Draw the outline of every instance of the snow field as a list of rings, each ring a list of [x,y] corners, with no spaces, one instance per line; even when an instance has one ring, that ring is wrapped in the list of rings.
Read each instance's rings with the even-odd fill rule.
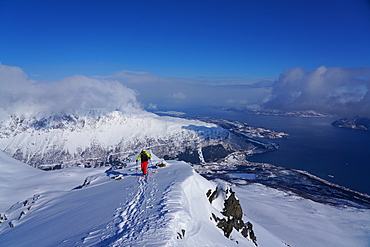
[[[4,177],[13,177],[12,185],[5,188],[2,182],[1,198],[7,198],[2,202],[0,213],[7,215],[8,219],[5,223],[0,224],[1,245],[8,246],[112,246],[229,246],[236,245],[225,237],[210,219],[211,211],[217,212],[208,201],[204,191],[215,186],[196,173],[189,165],[183,162],[169,161],[166,168],[149,167],[149,176],[145,178],[140,175],[135,163],[131,163],[125,168],[116,170],[72,168],[47,172],[38,170],[21,163],[1,153],[0,158],[1,168],[9,173]],[[29,211],[23,205],[27,199],[32,206]],[[153,155],[152,163],[163,162]],[[25,193],[14,195],[19,188],[23,189]],[[27,210],[27,214],[21,217],[18,216],[22,210]],[[32,200],[36,186],[38,193],[36,199]],[[28,188],[23,187],[23,181],[28,181]],[[9,222],[13,223],[15,228],[10,227]]]
[[[233,188],[237,193],[246,215],[251,221],[255,227],[255,232],[259,246],[271,246],[269,239],[257,238],[266,230],[291,246],[310,247],[346,247],[350,246],[363,247],[370,247],[370,210],[364,210],[347,207],[345,208],[340,208],[318,203],[258,184],[251,184]]]
[[[208,181],[198,174],[186,163],[177,161],[166,161],[166,168],[154,168],[154,164],[164,162],[153,155],[148,178],[141,177],[140,170],[136,170],[136,163],[129,163],[126,168],[108,171],[106,167],[97,169],[73,168],[45,172],[26,165],[0,152],[0,217],[5,215],[7,219],[0,224],[0,246],[14,247],[31,246],[207,246],[254,246],[252,242],[242,237],[240,233],[234,230],[228,240],[212,219],[212,213],[220,218],[225,196],[221,191],[226,191],[228,185]],[[242,206],[244,215],[243,222],[251,222],[260,247],[304,246],[316,247],[346,246],[367,247],[370,242],[370,211],[351,208],[339,208],[317,203],[258,184],[232,187]],[[206,196],[208,189],[213,191],[219,186],[218,196],[211,204]]]

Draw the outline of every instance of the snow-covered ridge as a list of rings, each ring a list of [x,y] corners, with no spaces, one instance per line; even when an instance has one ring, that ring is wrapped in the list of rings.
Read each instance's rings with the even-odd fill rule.
[[[36,118],[38,117],[26,118],[13,115],[2,122],[0,128],[0,150],[32,166],[47,169],[69,167],[74,166],[95,167],[102,166],[115,159],[123,159],[133,152],[143,148],[150,148],[161,157],[184,160],[194,163],[200,163],[210,155],[212,160],[215,152],[211,153],[212,148],[221,149],[225,153],[232,152],[241,148],[255,152],[262,152],[266,149],[275,148],[252,140],[248,137],[238,135],[213,123],[208,123],[199,120],[160,116],[143,111],[139,113],[125,113],[118,111],[91,111],[86,114],[61,114],[48,117]],[[204,150],[205,147],[212,147]]]
[[[147,179],[139,176],[135,163],[129,161],[123,169],[111,170],[105,167],[88,169],[76,167],[46,172],[26,165],[0,152],[0,231],[1,245],[11,247],[34,246],[203,246],[244,246],[255,247],[254,238],[259,247],[282,246],[320,247],[324,246],[333,247],[352,246],[365,247],[369,245],[370,223],[369,210],[360,210],[353,208],[338,208],[318,203],[259,184],[231,187],[222,182],[211,182],[198,175],[187,163],[176,161],[163,161],[154,155]],[[243,222],[246,226],[253,225],[253,235],[250,230],[246,239],[239,230],[232,229],[229,239],[225,237],[225,232],[216,226],[220,223],[214,219],[231,220],[235,217],[226,216],[225,204],[227,199],[240,201]],[[156,163],[164,163],[167,167],[155,168]],[[236,198],[231,196],[231,188],[235,192]],[[235,207],[235,212],[240,215],[239,207]]]
[[[162,117],[146,112],[131,114],[115,111],[113,112],[92,112],[87,115],[72,114],[68,115],[64,114],[39,119],[34,117],[29,119],[13,116],[2,123],[0,130],[0,149],[16,158],[34,166],[47,165],[60,165],[64,167],[73,166],[80,163],[85,165],[96,166],[106,162],[110,155],[130,153],[134,150],[150,147],[157,150],[160,154],[174,155],[187,147],[196,148],[203,138],[210,143],[214,140],[226,139],[230,133],[216,125],[194,120],[188,120],[170,117]]]
[[[160,246],[238,246],[236,242],[244,246],[255,246],[253,242],[248,239],[248,233],[253,232],[251,226],[245,238],[241,233],[235,230],[226,238],[222,230],[218,228],[212,216],[222,218],[223,200],[230,196],[219,191],[212,204],[207,197],[207,191],[215,189],[216,184],[208,181],[199,175],[187,164],[183,162],[171,161],[165,162],[166,167],[160,168],[150,167],[149,177],[144,178],[139,175],[134,162],[128,163],[126,167],[119,170],[71,168],[57,171],[45,172],[29,167],[14,160],[0,152],[1,181],[10,177],[14,178],[8,183],[0,183],[1,188],[0,193],[0,215],[6,220],[1,220],[0,227],[0,234],[3,244],[8,246]],[[164,162],[153,155],[153,163]],[[27,181],[28,186],[23,188],[23,180]],[[23,193],[14,193],[19,190]],[[79,186],[84,181],[84,186]]]

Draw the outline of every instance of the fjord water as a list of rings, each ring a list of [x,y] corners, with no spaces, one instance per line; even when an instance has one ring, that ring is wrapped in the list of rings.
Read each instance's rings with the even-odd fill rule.
[[[290,134],[288,139],[265,140],[275,142],[279,144],[280,148],[276,151],[255,155],[249,158],[249,161],[268,163],[284,167],[289,168],[307,171],[317,176],[326,180],[357,191],[370,194],[370,131],[365,131],[340,128],[330,125],[338,117],[296,117],[276,116],[258,115],[212,109],[208,109],[204,111],[198,110],[196,111],[192,110],[187,112],[189,116],[220,118],[245,122],[254,127],[263,127],[278,131],[282,131]]]

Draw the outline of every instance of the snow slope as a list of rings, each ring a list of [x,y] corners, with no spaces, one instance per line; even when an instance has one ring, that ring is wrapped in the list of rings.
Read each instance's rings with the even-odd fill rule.
[[[320,246],[331,247],[370,247],[370,210],[366,209],[358,209],[350,207],[336,207],[311,201],[292,194],[276,190],[260,184],[256,183],[245,186],[240,186],[233,188],[239,197],[245,213],[253,224],[257,235],[266,230],[275,235],[284,242],[291,246],[308,247]],[[274,246],[265,242],[263,238],[259,238],[259,246]]]
[[[0,198],[3,198],[0,205],[0,213],[8,218],[0,226],[1,246],[235,246],[235,239],[245,246],[254,246],[252,242],[242,237],[240,233],[233,233],[234,242],[224,237],[222,231],[215,226],[215,222],[211,221],[211,212],[217,213],[216,209],[210,204],[205,194],[208,189],[214,189],[215,185],[194,172],[190,166],[184,162],[170,161],[165,168],[150,168],[149,176],[145,179],[139,175],[134,163],[123,169],[108,171],[104,168],[91,169],[75,168],[47,172],[37,170],[12,159],[1,152],[0,156],[1,180],[8,179],[7,183],[1,182]]]
[[[167,167],[157,168],[151,164],[148,178],[141,177],[135,163],[128,163],[126,168],[109,171],[105,168],[82,168],[76,167],[46,172],[32,168],[0,152],[0,216],[5,217],[0,225],[0,246],[160,246],[255,246],[250,240],[242,237],[240,233],[234,230],[231,235],[231,240],[225,237],[211,217],[212,212],[221,218],[220,210],[223,206],[222,196],[210,203],[206,195],[207,190],[228,186],[222,182],[211,182],[198,175],[187,163],[176,161],[166,161]],[[243,206],[244,220],[252,222],[258,245],[263,247],[296,246],[348,246],[365,247],[370,245],[370,211],[350,208],[339,208],[317,203],[258,184],[252,184],[244,186],[232,187]],[[154,155],[153,164],[164,162]]]

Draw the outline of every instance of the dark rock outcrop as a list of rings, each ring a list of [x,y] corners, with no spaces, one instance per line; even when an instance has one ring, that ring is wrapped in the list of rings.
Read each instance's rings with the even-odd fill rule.
[[[225,237],[230,238],[231,233],[234,229],[242,234],[243,237],[248,238],[257,246],[257,239],[254,233],[252,223],[249,222],[245,223],[242,218],[243,218],[243,211],[238,199],[237,198],[234,191],[230,188],[228,188],[224,191],[220,191],[220,188],[217,187],[214,191],[209,190],[206,194],[211,204],[216,199],[217,195],[220,196],[220,192],[226,194],[226,198],[224,201],[224,209],[220,212],[224,217],[218,217],[212,213],[212,218],[216,223],[217,227],[223,231]]]

